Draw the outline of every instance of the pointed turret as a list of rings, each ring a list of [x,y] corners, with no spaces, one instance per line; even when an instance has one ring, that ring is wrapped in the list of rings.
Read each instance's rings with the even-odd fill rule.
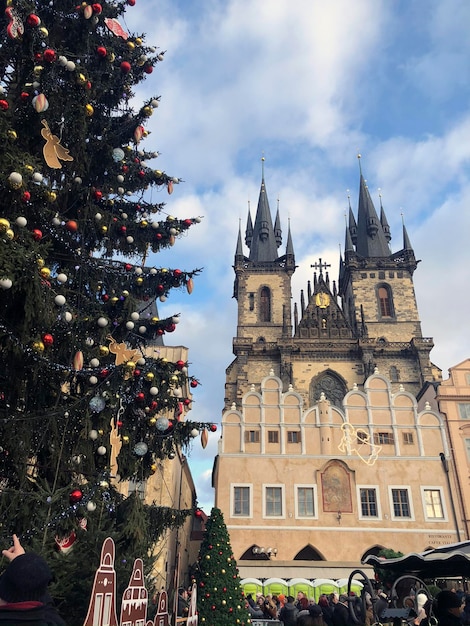
[[[286,256],[294,258],[294,251],[291,233],[290,225],[290,221],[289,219],[288,228],[288,232],[286,248]]]
[[[403,249],[408,251],[413,252],[413,249],[405,226],[403,223]]]
[[[260,192],[256,216],[253,231],[253,236],[251,242],[249,260],[255,262],[271,262],[276,260],[278,256],[277,251],[277,247],[272,220],[265,184],[264,175],[261,184]]]
[[[355,245],[357,241],[357,225],[350,203],[349,206],[349,231],[352,242]]]
[[[253,228],[250,209],[250,205],[249,203],[248,210],[247,223],[245,235],[245,242],[248,248],[251,248],[252,239],[253,235]]]
[[[280,222],[279,207],[279,199],[276,214],[274,229],[274,233],[277,247],[279,247],[282,243],[282,231]]]
[[[390,242],[391,238],[391,234],[390,227],[383,208],[382,201],[382,197],[380,194],[380,220],[385,237],[388,242]]]
[[[239,229],[237,243],[235,255],[235,259],[239,258],[244,256],[243,251],[242,239],[241,230],[241,224],[239,224]]]
[[[366,183],[361,172],[360,181],[360,190],[358,212],[356,252],[363,257],[386,257],[390,256],[390,249],[380,221],[378,217],[367,187]]]

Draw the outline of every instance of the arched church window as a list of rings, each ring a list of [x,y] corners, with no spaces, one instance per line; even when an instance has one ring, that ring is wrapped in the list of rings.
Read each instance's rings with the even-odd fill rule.
[[[389,318],[394,317],[392,295],[390,287],[387,285],[380,285],[377,291],[380,316],[383,318]]]
[[[326,398],[331,404],[340,408],[342,407],[342,400],[347,392],[347,388],[343,380],[333,372],[326,372],[312,379],[310,386],[309,398],[311,406],[317,403],[320,399],[322,392]]]
[[[260,311],[259,318],[261,322],[271,322],[271,293],[269,287],[263,287],[260,292]]]

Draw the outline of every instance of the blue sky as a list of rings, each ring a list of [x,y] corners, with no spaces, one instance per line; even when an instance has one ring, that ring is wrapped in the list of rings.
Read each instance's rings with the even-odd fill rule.
[[[260,158],[264,152],[266,185],[272,211],[279,205],[285,237],[289,218],[298,268],[293,279],[293,300],[299,303],[300,291],[312,276],[311,264],[320,257],[332,264],[330,279],[336,278],[349,194],[354,212],[357,207],[359,174],[357,153],[375,205],[379,206],[379,192],[392,230],[392,251],[402,249],[401,224],[404,219],[416,256],[422,260],[414,276],[423,335],[435,338],[432,360],[447,378],[447,369],[470,356],[467,320],[470,303],[469,275],[470,261],[470,2],[464,0],[208,0],[139,0],[126,13],[125,23],[130,33],[146,33],[146,42],[166,51],[165,59],[136,91],[136,101],[161,94],[161,104],[147,126],[151,133],[144,147],[162,153],[152,165],[184,180],[166,200],[168,213],[180,217],[204,216],[204,220],[170,250],[148,261],[155,265],[184,269],[205,268],[196,280],[192,296],[176,291],[160,309],[161,316],[181,312],[181,322],[170,340],[190,348],[190,372],[202,381],[194,395],[193,419],[220,423],[224,394],[225,370],[233,358],[231,347],[236,328],[236,302],[232,299],[234,254],[240,218],[245,226],[248,202],[256,209],[261,176]],[[189,456],[200,504],[209,513],[214,500],[210,476],[220,431],[211,435],[205,451],[197,439]]]

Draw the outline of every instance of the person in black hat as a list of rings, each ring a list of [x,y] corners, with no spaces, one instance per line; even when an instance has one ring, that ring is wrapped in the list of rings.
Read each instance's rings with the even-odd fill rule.
[[[11,562],[0,577],[0,624],[6,624],[10,626],[55,626],[59,624],[65,624],[52,607],[47,604],[47,587],[52,578],[51,572],[47,564],[42,557],[32,552],[26,553],[17,536],[13,534],[13,546],[8,549],[2,551],[2,555]]]
[[[460,617],[464,607],[463,606],[462,598],[458,594],[451,590],[445,589],[440,592],[436,597],[436,615],[439,626],[461,626],[461,621]]]

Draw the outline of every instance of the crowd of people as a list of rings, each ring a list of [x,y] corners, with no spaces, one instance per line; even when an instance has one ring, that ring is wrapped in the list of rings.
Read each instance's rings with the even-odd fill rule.
[[[355,594],[322,594],[317,602],[312,598],[308,598],[300,591],[295,599],[293,596],[257,594],[255,599],[249,593],[246,598],[246,607],[252,619],[275,620],[282,622],[283,626],[370,626],[389,623],[393,626],[403,625],[408,626],[470,626],[470,596],[454,589],[443,589],[434,600],[422,592],[413,597],[403,599],[403,611],[388,610],[391,606],[391,598],[380,589],[373,599],[367,591],[360,597]]]

